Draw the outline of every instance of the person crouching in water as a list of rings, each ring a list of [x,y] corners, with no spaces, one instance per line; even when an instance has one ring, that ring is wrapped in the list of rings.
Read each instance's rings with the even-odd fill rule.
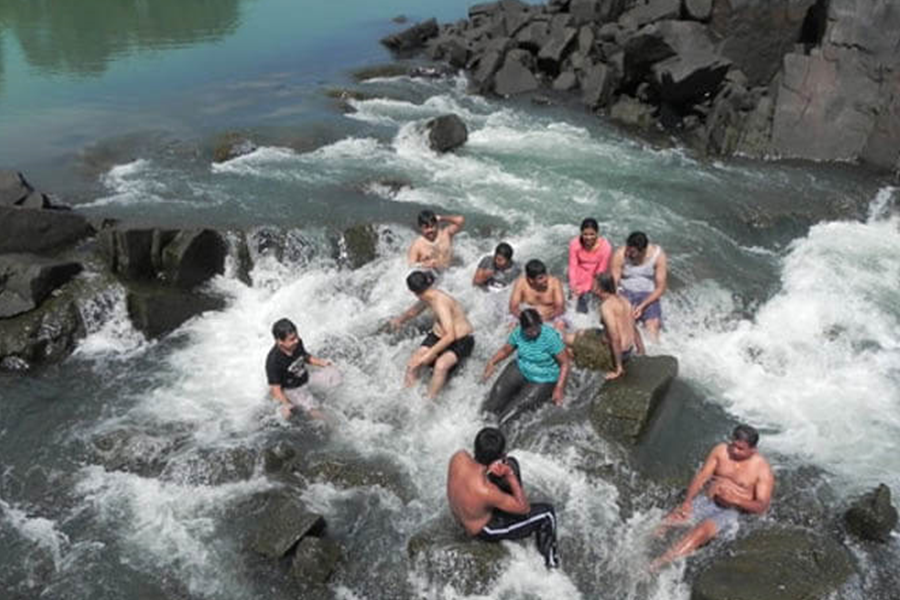
[[[450,371],[461,361],[471,355],[474,347],[473,329],[459,303],[449,295],[432,287],[436,276],[429,272],[415,271],[407,277],[407,287],[418,298],[417,303],[399,316],[390,321],[390,325],[396,329],[404,322],[415,317],[428,307],[434,315],[433,329],[408,361],[405,377],[405,386],[410,387],[416,383],[419,367],[433,365],[433,373],[428,389],[428,398],[434,399],[443,387]]]
[[[561,336],[554,328],[544,324],[537,310],[530,308],[522,311],[519,320],[519,326],[511,332],[506,342],[487,363],[481,380],[486,381],[493,373],[497,364],[511,355],[514,351],[518,351],[517,360],[509,363],[495,382],[482,409],[497,414],[501,424],[522,412],[539,406],[551,398],[556,405],[562,405],[567,377],[570,369],[570,359]]]
[[[644,349],[643,342],[634,317],[632,306],[628,300],[617,293],[616,289],[615,280],[611,274],[603,273],[597,277],[597,292],[601,302],[600,311],[600,320],[604,327],[607,341],[609,345],[615,368],[612,372],[606,373],[605,380],[612,380],[621,377],[625,372],[624,365],[633,354],[644,355]]]
[[[337,387],[341,381],[340,373],[331,361],[313,356],[307,352],[293,322],[283,317],[275,322],[272,328],[272,332],[275,342],[266,359],[266,374],[272,397],[282,403],[281,412],[285,419],[289,419],[295,406],[301,406],[312,418],[323,418],[320,404],[310,391],[310,387],[320,389]],[[321,368],[311,372],[307,368],[307,364]]]
[[[530,503],[522,487],[520,469],[516,459],[505,455],[505,438],[499,429],[487,427],[477,433],[474,445],[475,459],[465,450],[459,450],[451,458],[448,469],[447,496],[452,513],[469,536],[479,540],[492,542],[526,538],[534,532],[537,546],[548,568],[559,568],[559,560],[556,535],[557,527],[554,506],[544,503]]]

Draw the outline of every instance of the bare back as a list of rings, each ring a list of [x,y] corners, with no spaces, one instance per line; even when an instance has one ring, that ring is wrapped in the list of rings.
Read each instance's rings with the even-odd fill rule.
[[[466,451],[460,450],[453,455],[448,467],[447,490],[448,501],[452,512],[456,518],[463,526],[468,534],[474,536],[490,521],[494,507],[489,502],[489,483],[485,474],[485,468],[474,460]]]
[[[423,298],[428,304],[435,316],[433,331],[438,337],[443,337],[446,329],[453,331],[455,339],[460,339],[472,333],[473,329],[459,302],[444,292],[436,289],[429,297]]]
[[[607,331],[607,335],[612,339],[618,339],[622,351],[628,351],[636,346],[636,332],[632,306],[626,299],[616,294],[605,299],[600,306],[600,318]]]

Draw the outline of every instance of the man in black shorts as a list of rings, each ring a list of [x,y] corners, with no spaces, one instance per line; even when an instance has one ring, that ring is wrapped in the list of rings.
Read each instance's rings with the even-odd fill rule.
[[[449,295],[433,287],[435,276],[430,272],[415,271],[407,277],[407,287],[418,299],[417,303],[400,315],[390,321],[391,327],[396,328],[406,321],[415,317],[428,307],[435,316],[433,329],[408,361],[405,377],[405,385],[410,388],[417,381],[419,368],[423,366],[433,365],[433,373],[428,389],[428,397],[433,400],[443,387],[450,371],[462,360],[471,355],[474,345],[473,329],[459,303]]]
[[[544,503],[530,503],[523,490],[518,462],[514,458],[505,456],[505,438],[499,429],[488,427],[483,429],[475,436],[475,459],[464,450],[457,451],[451,459],[448,471],[447,493],[451,511],[470,536],[488,542],[526,538],[534,532],[537,546],[543,557],[548,568],[559,567],[556,532],[557,526],[555,510],[552,505]]]

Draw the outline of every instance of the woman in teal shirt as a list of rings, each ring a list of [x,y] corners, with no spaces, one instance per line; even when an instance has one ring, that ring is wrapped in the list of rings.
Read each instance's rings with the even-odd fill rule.
[[[486,381],[493,373],[497,364],[517,350],[517,359],[509,363],[495,382],[482,409],[497,414],[502,424],[526,410],[538,407],[551,398],[556,405],[562,405],[565,385],[570,367],[570,360],[563,340],[554,328],[544,324],[538,312],[533,309],[526,309],[521,313],[519,326],[510,334],[506,342],[487,363],[481,380]]]

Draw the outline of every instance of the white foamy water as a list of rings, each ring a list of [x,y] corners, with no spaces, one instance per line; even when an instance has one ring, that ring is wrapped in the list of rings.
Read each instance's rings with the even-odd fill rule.
[[[900,234],[897,217],[825,223],[813,227],[808,236],[793,242],[782,262],[782,288],[762,305],[753,318],[704,329],[697,323],[674,325],[669,341],[671,350],[681,357],[684,374],[708,384],[729,412],[772,431],[763,437],[764,447],[814,463],[840,477],[845,494],[884,481],[897,488],[900,469],[900,333]],[[873,202],[876,214],[884,213],[887,190]],[[691,295],[700,296],[709,292],[695,290]]]

